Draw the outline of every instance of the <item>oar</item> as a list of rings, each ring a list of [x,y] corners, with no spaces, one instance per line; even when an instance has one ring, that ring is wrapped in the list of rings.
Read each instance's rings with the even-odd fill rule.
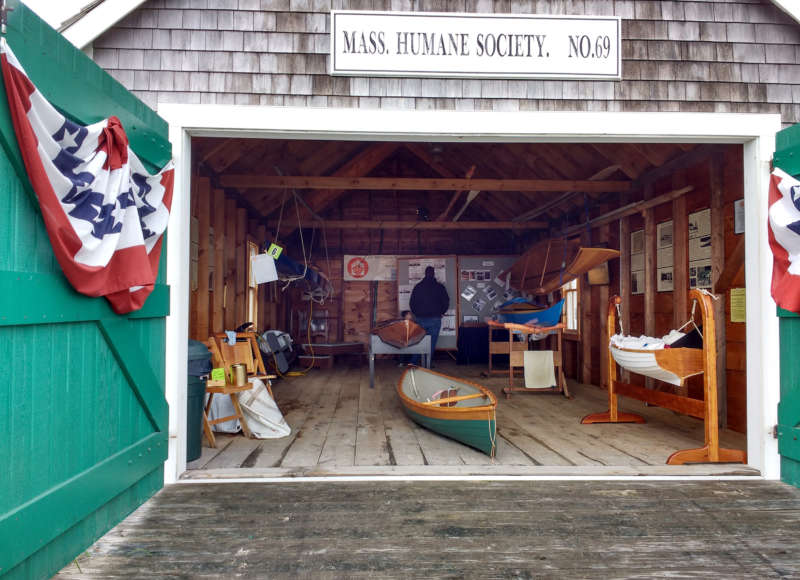
[[[477,398],[488,398],[488,395],[481,393],[477,393],[475,394],[458,396],[439,399],[431,401],[422,402],[423,405],[433,406],[434,405],[443,404]]]

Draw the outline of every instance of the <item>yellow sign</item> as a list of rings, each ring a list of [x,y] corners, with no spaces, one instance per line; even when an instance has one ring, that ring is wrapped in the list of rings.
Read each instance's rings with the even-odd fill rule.
[[[271,243],[269,247],[267,252],[274,260],[278,259],[282,252],[283,248],[273,243]]]
[[[731,322],[739,322],[744,323],[746,320],[746,288],[731,288]]]

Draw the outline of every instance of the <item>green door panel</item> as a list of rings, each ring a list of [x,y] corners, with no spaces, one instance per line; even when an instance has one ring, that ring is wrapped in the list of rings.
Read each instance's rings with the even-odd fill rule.
[[[800,316],[778,307],[780,347],[780,401],[778,407],[778,424],[776,432],[778,439],[778,447],[781,458],[781,479],[785,482],[800,487],[800,367],[797,363],[797,354],[800,349]],[[776,150],[773,156],[773,165],[794,176],[800,175],[800,125],[795,125],[779,132],[776,136]]]
[[[779,452],[781,456],[781,479],[785,482],[800,487],[800,367],[797,363],[797,353],[800,346],[800,316],[779,308],[780,360],[781,390],[778,408],[778,426],[777,431]]]
[[[4,96],[0,96],[0,345],[4,379],[0,385],[0,463],[4,471],[0,479],[0,577],[7,578],[49,578],[163,486],[163,463],[167,456],[168,410],[164,395],[165,318],[168,313],[169,289],[165,284],[165,260],[161,260],[156,287],[141,310],[122,316],[114,314],[105,299],[82,296],[71,288],[57,264],[19,156]],[[164,164],[171,155],[166,123],[26,8],[21,5],[10,14],[8,41],[37,87],[68,116],[84,124],[115,114],[121,119],[135,151],[153,168]]]

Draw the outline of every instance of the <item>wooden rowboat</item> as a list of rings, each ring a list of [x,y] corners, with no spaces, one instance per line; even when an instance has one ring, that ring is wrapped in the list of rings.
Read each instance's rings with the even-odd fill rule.
[[[371,332],[377,335],[385,343],[400,349],[419,343],[426,334],[425,330],[418,324],[409,320],[402,319],[381,322]]]
[[[496,413],[497,399],[492,392],[478,384],[462,379],[449,376],[418,367],[411,367],[404,372],[398,383],[397,391],[406,412],[414,422],[437,433],[475,448],[494,458],[496,449]]]

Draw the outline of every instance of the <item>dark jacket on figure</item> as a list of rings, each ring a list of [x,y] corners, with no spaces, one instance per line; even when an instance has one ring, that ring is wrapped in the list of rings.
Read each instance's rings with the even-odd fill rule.
[[[415,317],[430,318],[443,316],[449,306],[449,297],[445,286],[437,281],[433,276],[426,276],[413,289],[410,300],[410,308]]]

